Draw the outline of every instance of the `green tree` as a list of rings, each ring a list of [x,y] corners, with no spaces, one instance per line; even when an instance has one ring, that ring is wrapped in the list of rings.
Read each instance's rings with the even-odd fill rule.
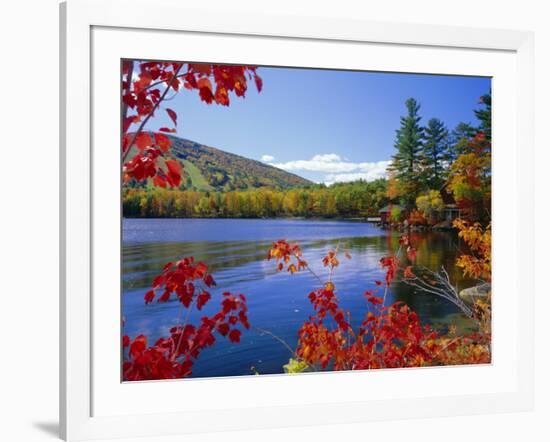
[[[435,117],[429,120],[425,130],[425,139],[422,152],[423,174],[424,183],[428,188],[435,189],[439,189],[442,185],[444,181],[445,170],[444,163],[447,154],[448,146],[448,131],[443,122]]]
[[[469,141],[477,132],[476,128],[469,123],[461,122],[456,126],[451,133],[449,137],[449,148],[446,155],[445,160],[449,165],[453,163],[460,155],[464,153],[466,148]]]
[[[421,166],[421,154],[423,142],[424,132],[420,122],[421,118],[419,114],[420,104],[413,98],[408,98],[405,103],[407,110],[407,114],[401,118],[400,128],[396,132],[396,136],[395,147],[397,152],[392,158],[392,162],[389,167],[398,183],[400,198],[405,206],[412,207],[419,189],[420,184],[418,178]]]
[[[479,130],[483,131],[486,137],[489,141],[491,140],[492,132],[491,128],[492,124],[492,101],[491,94],[489,93],[480,97],[480,102],[485,106],[481,109],[474,111],[476,116],[480,123],[479,126]]]

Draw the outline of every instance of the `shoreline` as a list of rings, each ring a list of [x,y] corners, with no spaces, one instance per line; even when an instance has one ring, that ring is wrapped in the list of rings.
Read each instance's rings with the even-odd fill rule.
[[[349,218],[335,217],[197,217],[148,217],[126,216],[122,215],[122,219],[152,219],[150,220],[159,219],[170,219],[193,220],[214,220],[218,219],[229,220],[253,220],[257,221],[266,220],[266,221],[271,220],[306,221],[327,221],[352,222],[374,224],[380,224],[377,222],[369,221],[365,218],[353,217]]]

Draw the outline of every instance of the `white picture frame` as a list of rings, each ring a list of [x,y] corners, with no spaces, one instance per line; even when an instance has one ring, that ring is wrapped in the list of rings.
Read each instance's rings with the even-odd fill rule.
[[[533,35],[528,32],[447,27],[271,15],[243,15],[226,11],[192,10],[179,5],[177,0],[156,0],[154,6],[147,0],[71,0],[61,4],[61,107],[60,280],[60,423],[62,437],[67,440],[165,435],[183,433],[356,422],[374,420],[529,410],[533,403],[533,234],[532,221],[534,212],[533,193]],[[98,213],[109,214],[97,202],[97,196],[105,194],[94,178],[97,173],[108,175],[108,170],[94,170],[94,142],[103,135],[93,131],[106,126],[97,114],[104,100],[94,88],[94,61],[98,67],[103,62],[93,53],[99,49],[108,52],[105,42],[111,42],[112,57],[117,57],[116,48],[127,42],[128,35],[116,37],[117,32],[131,34],[136,37],[147,32],[147,41],[168,41],[179,38],[207,39],[218,39],[221,46],[229,38],[243,42],[241,57],[250,57],[263,63],[283,51],[274,45],[284,42],[286,57],[292,56],[293,47],[304,45],[334,45],[348,48],[351,55],[367,46],[373,51],[405,49],[408,53],[438,51],[438,65],[416,66],[405,58],[388,65],[392,70],[442,72],[480,75],[485,68],[503,80],[495,107],[495,118],[502,131],[510,130],[496,161],[494,192],[496,201],[508,201],[512,209],[501,223],[510,222],[509,238],[495,234],[495,249],[509,252],[515,258],[495,276],[495,284],[510,304],[499,311],[514,324],[507,328],[514,345],[484,373],[471,368],[429,368],[432,379],[439,376],[444,383],[453,369],[466,379],[470,376],[480,380],[493,377],[500,382],[467,392],[460,390],[436,395],[414,391],[403,397],[373,394],[370,399],[355,395],[370,382],[384,383],[388,373],[340,373],[328,397],[303,396],[287,401],[276,396],[276,391],[317,388],[319,376],[327,386],[334,375],[312,375],[278,378],[266,376],[238,378],[229,382],[207,379],[192,383],[164,382],[140,383],[140,395],[153,404],[163,397],[167,398],[165,407],[154,408],[137,405],[127,384],[122,391],[108,382],[98,361],[110,360],[97,349],[103,338],[94,325],[99,319],[108,329],[117,314],[104,318],[94,291],[104,280],[95,255],[105,253],[93,232],[98,224]],[[244,392],[242,402],[226,408],[201,406],[191,409],[179,409],[168,400],[169,390],[185,392],[190,398],[210,389],[209,385],[228,389],[237,388]],[[426,385],[427,372],[409,369],[392,376],[397,383]],[[118,211],[109,218],[102,216],[101,228],[107,232],[113,222],[118,227]],[[466,61],[460,69],[451,62],[450,52]],[[481,54],[494,58],[494,66],[483,67]],[[254,53],[254,40],[273,50]],[[478,56],[480,66],[467,65],[468,58]],[[499,113],[498,98],[499,94],[507,110]],[[511,285],[497,279],[498,274],[511,278]],[[330,67],[341,66],[346,61],[334,59]],[[142,56],[128,47],[128,57]],[[514,290],[520,274],[522,292]],[[157,58],[170,57],[169,47]],[[98,30],[113,33],[102,37],[95,34]],[[108,168],[118,171],[118,158]],[[254,398],[254,393],[263,391],[265,398]],[[112,366],[114,377],[118,376],[118,366]],[[522,216],[522,229],[516,222]],[[118,137],[110,142],[118,146]]]

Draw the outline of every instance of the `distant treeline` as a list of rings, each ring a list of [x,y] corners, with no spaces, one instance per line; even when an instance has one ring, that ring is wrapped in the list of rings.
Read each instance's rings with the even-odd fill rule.
[[[183,218],[204,217],[251,218],[276,217],[364,217],[377,215],[380,208],[388,203],[387,192],[387,182],[384,178],[370,182],[360,181],[349,183],[339,183],[331,186],[319,185],[283,190],[260,188],[242,191],[219,192],[211,191],[175,190],[157,188],[142,189],[138,188],[123,188],[123,213],[125,217],[178,217]]]

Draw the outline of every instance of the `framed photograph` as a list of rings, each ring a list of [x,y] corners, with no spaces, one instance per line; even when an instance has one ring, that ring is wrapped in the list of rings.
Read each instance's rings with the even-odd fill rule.
[[[115,0],[72,0],[61,5],[61,361],[61,430],[65,440],[142,436],[527,410],[533,403],[533,228],[533,126],[532,35],[527,32],[474,29],[268,15],[260,16],[190,10],[168,0],[154,2]]]

